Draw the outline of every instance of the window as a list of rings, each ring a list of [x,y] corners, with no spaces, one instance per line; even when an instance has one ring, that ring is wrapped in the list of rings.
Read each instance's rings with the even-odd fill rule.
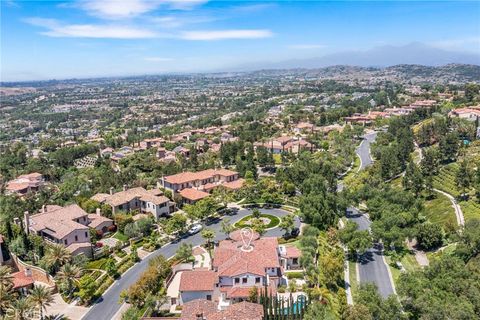
[[[206,295],[206,300],[211,301],[212,300],[212,296],[210,295]]]
[[[75,241],[78,241],[78,237],[79,236],[75,235]]]
[[[85,232],[85,237],[88,238],[88,232]]]
[[[239,278],[235,278],[235,284],[239,284],[240,280]]]
[[[261,282],[261,278],[260,277],[256,277],[255,279],[255,283],[257,284]]]
[[[68,245],[68,240],[66,238],[64,241],[65,246],[66,245]]]
[[[298,258],[293,258],[292,264],[293,263],[294,264],[298,264]]]
[[[154,204],[152,205],[153,209],[155,209],[155,205]]]
[[[245,284],[247,283],[248,279],[249,278],[242,278],[242,283]]]

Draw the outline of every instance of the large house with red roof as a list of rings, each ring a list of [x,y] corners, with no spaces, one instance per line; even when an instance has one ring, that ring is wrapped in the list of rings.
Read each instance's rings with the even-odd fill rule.
[[[452,117],[457,117],[463,119],[465,119],[471,121],[476,121],[479,117],[480,119],[480,106],[475,106],[477,107],[470,107],[454,109],[449,112],[449,116]]]
[[[162,178],[160,183],[164,188],[173,192],[174,194],[179,193],[183,199],[184,203],[193,203],[204,198],[208,197],[210,192],[215,188],[222,185],[225,189],[236,190],[242,187],[244,179],[239,179],[239,176],[237,172],[226,169],[208,169],[203,171],[193,172],[183,172],[178,174],[167,176]]]
[[[242,240],[241,229],[230,233],[230,239],[221,241],[214,250],[211,269],[196,269],[182,272],[180,276],[179,297],[170,297],[175,301],[183,305],[199,299],[213,301],[221,311],[232,305],[247,300],[252,289],[263,290],[266,286],[271,294],[276,294],[278,286],[285,284],[286,280],[283,275],[284,269],[291,269],[299,267],[298,260],[301,253],[297,250],[287,250],[278,244],[277,237],[261,237],[255,232],[249,245]]]

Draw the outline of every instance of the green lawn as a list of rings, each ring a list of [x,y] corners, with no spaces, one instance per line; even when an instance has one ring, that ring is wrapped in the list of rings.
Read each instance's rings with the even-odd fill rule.
[[[445,195],[439,193],[435,193],[436,198],[426,201],[425,200],[423,213],[431,223],[440,224],[446,231],[452,226],[456,226],[457,224],[455,213],[450,201]]]
[[[459,204],[461,208],[464,215],[465,221],[468,221],[472,219],[480,219],[480,204],[476,202],[476,200],[475,199],[471,199],[467,201],[463,201],[459,202]]]
[[[385,259],[387,263],[389,269],[392,275],[393,280],[395,285],[397,285],[398,280],[402,272],[401,271],[396,264],[397,263],[393,263],[391,257],[389,256],[385,256]]]
[[[127,236],[119,231],[117,231],[113,236],[114,238],[119,240],[123,242],[127,242],[129,240]]]
[[[266,218],[270,220],[269,224],[264,226],[266,229],[275,227],[280,223],[280,219],[278,217],[271,215],[262,213],[260,216],[262,218]],[[251,226],[245,222],[247,222],[252,219],[253,219],[253,215],[248,215],[243,218],[236,223],[235,222],[235,227],[239,227],[240,228],[244,227],[248,227]]]
[[[402,257],[401,262],[405,269],[409,272],[410,272],[422,269],[421,268],[419,264],[418,264],[414,254],[411,254],[409,253]]]
[[[427,256],[430,262],[436,259],[438,259],[438,257],[444,254],[450,255],[451,253],[452,255],[456,248],[456,244],[454,243],[450,244],[447,247],[440,251],[434,252],[427,252]]]
[[[105,264],[109,258],[105,257],[99,259],[90,261],[86,264],[85,269],[99,269],[103,270]]]
[[[349,277],[351,289],[352,297],[355,298],[358,288],[358,282],[356,274],[356,263],[351,261],[348,261],[349,267]]]
[[[278,165],[282,164],[281,155],[282,154],[274,154],[272,155],[274,160],[274,161],[276,165]]]
[[[460,190],[458,190],[456,180],[456,175],[459,167],[458,163],[451,163],[440,168],[438,175],[434,176],[433,183],[434,187],[438,189],[448,193],[457,198],[460,194]]]
[[[462,191],[457,188],[456,178],[456,173],[459,167],[459,163],[453,163],[446,165],[441,168],[438,175],[434,177],[434,187],[438,189],[446,192],[457,198],[459,197]],[[472,190],[468,190],[470,197],[468,201],[460,201],[459,204],[462,209],[466,221],[473,219],[480,219],[480,204],[476,200]]]

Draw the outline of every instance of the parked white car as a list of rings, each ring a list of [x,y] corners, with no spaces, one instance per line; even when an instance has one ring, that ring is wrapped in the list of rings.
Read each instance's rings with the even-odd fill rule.
[[[197,233],[203,229],[203,226],[200,224],[199,223],[192,225],[192,226],[188,231],[188,233],[192,235]]]

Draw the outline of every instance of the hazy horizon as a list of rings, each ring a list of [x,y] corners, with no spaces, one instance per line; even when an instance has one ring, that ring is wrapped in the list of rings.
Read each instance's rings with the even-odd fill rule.
[[[9,82],[81,78],[116,77],[149,75],[249,71],[262,69],[315,68],[339,64],[381,67],[402,64],[441,65],[451,63],[480,64],[480,2],[417,2],[391,1],[371,3],[342,1],[338,2],[288,2],[173,0],[131,0],[127,1],[107,0],[49,1],[9,1],[1,1],[1,48],[1,82]]]

